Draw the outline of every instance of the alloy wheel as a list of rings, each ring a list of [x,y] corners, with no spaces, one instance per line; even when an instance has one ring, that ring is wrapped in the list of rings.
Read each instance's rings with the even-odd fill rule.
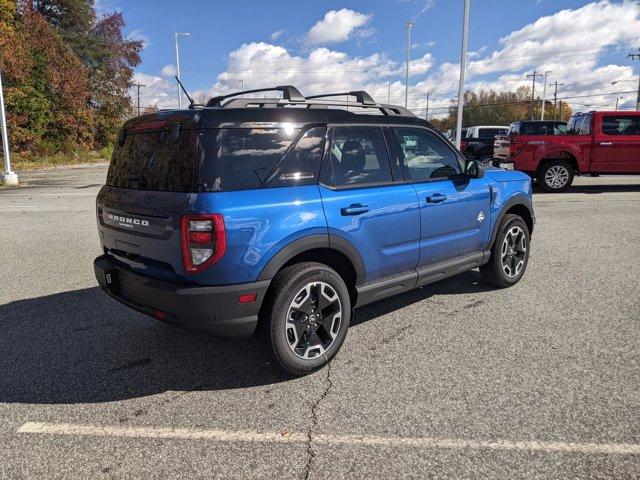
[[[342,318],[342,306],[338,295],[335,289],[325,282],[311,282],[303,287],[294,297],[289,307],[285,327],[285,334],[289,346],[296,356],[303,359],[315,358],[325,353],[332,345],[339,332]]]
[[[513,278],[520,274],[524,266],[526,257],[527,247],[527,242],[525,234],[522,228],[518,226],[513,226],[506,234],[502,244],[501,255],[502,268],[504,272],[508,277]]]
[[[569,179],[569,172],[567,168],[561,165],[553,165],[546,171],[545,176],[545,183],[551,188],[556,189],[560,189],[564,187],[568,183]]]

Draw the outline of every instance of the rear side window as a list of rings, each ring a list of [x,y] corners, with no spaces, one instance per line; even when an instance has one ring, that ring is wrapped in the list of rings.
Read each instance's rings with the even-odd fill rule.
[[[383,184],[392,182],[392,178],[388,155],[381,128],[377,127],[355,127],[337,127],[333,129],[329,155],[329,167],[325,177],[325,182],[332,186],[340,187],[349,186]]]
[[[614,116],[604,116],[602,122],[602,132],[606,135],[618,135],[623,136],[640,135],[640,117],[626,115],[618,115]]]
[[[297,132],[280,128],[226,128],[205,131],[202,135],[202,141],[204,153],[204,161],[200,170],[200,178],[201,188],[206,191],[223,191],[253,189],[260,188],[273,170],[292,142],[294,137]]]
[[[270,187],[275,187],[299,185],[311,185],[317,182],[324,150],[326,133],[326,128],[322,127],[314,127],[303,133],[297,141],[294,146],[287,151],[270,174],[264,185]]]
[[[170,131],[136,133],[124,135],[123,143],[115,149],[108,172],[106,184],[110,186],[144,190],[189,192],[196,188],[198,172],[197,139],[197,132],[193,130],[181,130],[175,129]]]

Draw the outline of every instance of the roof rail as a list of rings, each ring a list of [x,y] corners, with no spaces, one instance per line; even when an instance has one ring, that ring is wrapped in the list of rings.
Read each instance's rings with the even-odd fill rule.
[[[304,102],[305,98],[296,87],[289,85],[285,85],[283,86],[279,86],[267,88],[255,89],[236,92],[230,94],[212,97],[207,103],[206,107],[211,107],[220,106],[222,101],[228,98],[251,93],[274,91],[279,91],[283,93],[283,98],[291,102]]]
[[[312,99],[328,97],[343,96],[355,96],[358,103],[369,105],[376,105],[376,103],[369,94],[365,91],[349,91],[351,92],[336,93],[332,93],[316,95],[306,97],[306,99]]]

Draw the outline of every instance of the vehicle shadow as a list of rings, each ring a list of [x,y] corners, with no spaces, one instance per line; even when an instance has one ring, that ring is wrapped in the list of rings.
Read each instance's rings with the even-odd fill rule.
[[[12,302],[0,306],[0,353],[0,403],[65,404],[103,402],[142,397],[168,391],[217,390],[272,384],[288,380],[264,360],[256,338],[237,340],[221,340],[190,332],[157,321],[124,307],[95,287]],[[455,294],[487,290],[476,272],[467,272],[451,279],[363,307],[357,311],[352,326],[358,326],[373,318],[422,300],[436,294]]]

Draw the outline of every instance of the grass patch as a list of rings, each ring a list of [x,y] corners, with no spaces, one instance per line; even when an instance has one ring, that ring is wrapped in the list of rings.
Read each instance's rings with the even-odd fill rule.
[[[109,161],[111,157],[113,147],[106,147],[100,151],[81,151],[70,153],[58,153],[50,155],[43,155],[39,156],[31,155],[14,155],[12,158],[12,168],[17,172],[60,166],[75,165],[85,163],[93,163],[105,161]]]

